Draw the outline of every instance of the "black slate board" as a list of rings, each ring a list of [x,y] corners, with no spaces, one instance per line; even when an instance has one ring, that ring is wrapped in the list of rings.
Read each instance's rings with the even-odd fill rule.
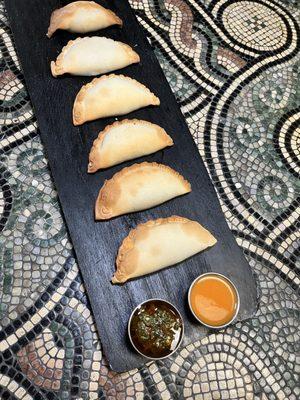
[[[192,184],[192,193],[150,210],[117,218],[108,222],[95,223],[93,213],[94,202],[103,181],[131,162],[89,176],[86,171],[89,150],[99,131],[115,119],[110,118],[89,123],[79,127],[73,127],[71,118],[74,99],[81,86],[92,78],[66,76],[58,79],[52,78],[49,67],[50,61],[55,59],[63,46],[77,35],[59,31],[50,40],[45,36],[52,11],[68,3],[67,1],[51,0],[7,0],[6,5],[18,53],[23,69],[26,83],[34,108],[61,204],[90,300],[105,354],[114,370],[125,371],[142,365],[146,360],[136,354],[130,347],[126,334],[127,322],[132,309],[147,298],[160,297],[172,302],[180,309],[185,321],[185,345],[207,334],[207,330],[194,321],[188,309],[186,301],[188,287],[195,277],[203,272],[214,271],[223,273],[232,279],[239,289],[241,300],[239,319],[248,318],[255,312],[257,300],[256,285],[249,266],[228,228],[218,202],[216,194],[182,115],[156,58],[127,1],[111,0],[100,4],[115,11],[125,22],[122,30],[115,27],[91,34],[107,36],[130,44],[141,55],[141,63],[124,69],[120,72],[132,77],[147,85],[161,100],[161,106],[143,109],[124,117],[145,119],[163,126],[174,140],[176,146],[139,160],[162,162],[174,168],[185,176]],[[191,258],[177,266],[143,278],[132,281],[122,286],[114,286],[109,283],[114,270],[115,257],[120,244],[129,231],[139,223],[153,218],[164,217],[176,214],[197,220],[211,231],[218,238],[218,244],[211,249]]]

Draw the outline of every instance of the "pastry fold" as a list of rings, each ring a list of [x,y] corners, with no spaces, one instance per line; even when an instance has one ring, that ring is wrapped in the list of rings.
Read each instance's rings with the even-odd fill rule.
[[[100,169],[107,168],[116,165],[125,161],[130,160],[153,153],[173,145],[173,141],[163,128],[147,121],[135,119],[118,121],[106,127],[103,131],[99,133],[98,137],[94,142],[89,155],[88,172],[93,173]]]
[[[185,194],[191,191],[191,184],[183,178],[184,177],[168,166],[156,163],[143,162],[139,164],[135,164],[129,167],[124,168],[113,176],[110,180],[106,180],[99,193],[95,206],[95,219],[100,220],[109,219],[124,214],[144,210],[163,203],[171,199]]]
[[[80,125],[87,121],[91,121],[100,118],[123,115],[144,107],[151,105],[160,105],[160,100],[146,86],[131,78],[123,75],[110,74],[94,79],[89,83],[81,88],[75,100],[73,108],[73,121],[74,125]]]
[[[92,1],[76,1],[56,10],[51,14],[50,23],[48,30],[47,35],[50,38],[57,29],[65,30],[76,33],[85,33],[99,30],[114,25],[122,25],[122,20],[113,12]]]
[[[112,283],[123,283],[130,279],[149,274],[178,263],[214,245],[217,241],[212,234],[197,222],[178,216],[171,216],[171,217],[149,221],[139,225],[134,229],[130,231],[129,235],[125,238],[119,249],[116,261],[116,271],[112,279]]]
[[[127,44],[104,37],[85,37],[83,38],[78,38],[73,41],[69,41],[67,45],[63,48],[56,61],[51,61],[51,72],[54,77],[68,73],[74,75],[89,76],[93,76],[117,70],[125,67],[129,65],[140,61],[139,55]]]

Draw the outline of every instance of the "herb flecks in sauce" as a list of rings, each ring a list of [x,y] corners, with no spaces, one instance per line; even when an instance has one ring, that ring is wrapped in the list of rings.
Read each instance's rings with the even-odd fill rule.
[[[182,322],[180,317],[174,308],[168,303],[158,300],[153,300],[142,305],[133,315],[130,326],[130,331],[133,342],[140,352],[149,357],[155,357],[153,358],[163,357],[171,353],[177,346],[181,338],[182,332]]]

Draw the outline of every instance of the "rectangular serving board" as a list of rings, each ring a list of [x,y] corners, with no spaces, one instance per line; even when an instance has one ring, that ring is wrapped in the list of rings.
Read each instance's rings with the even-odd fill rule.
[[[90,301],[104,351],[112,369],[119,372],[141,366],[147,361],[132,350],[127,337],[127,322],[133,308],[146,299],[157,297],[169,300],[177,306],[183,316],[185,324],[185,345],[206,335],[208,331],[195,322],[187,307],[187,292],[190,284],[199,274],[209,271],[220,272],[232,279],[238,288],[241,302],[239,320],[249,318],[255,312],[257,305],[256,285],[250,268],[228,227],[222,212],[213,186],[184,119],[152,49],[127,0],[100,1],[102,5],[115,11],[124,21],[123,29],[114,27],[90,34],[105,36],[128,43],[140,54],[141,62],[117,72],[134,78],[148,86],[161,99],[161,106],[142,109],[123,117],[144,119],[160,125],[170,134],[176,144],[172,147],[138,160],[163,163],[175,169],[191,182],[193,192],[147,211],[128,215],[105,222],[94,222],[94,203],[99,190],[104,181],[122,168],[134,162],[129,162],[92,175],[87,174],[88,154],[94,139],[105,126],[113,122],[114,118],[101,119],[75,128],[72,123],[72,108],[75,97],[82,85],[89,82],[92,78],[67,76],[56,79],[51,76],[49,65],[51,60],[55,60],[64,45],[77,36],[60,30],[49,40],[46,35],[51,13],[55,9],[66,5],[68,1],[52,0],[7,0],[6,5],[17,50],[25,77],[26,84],[35,112],[61,205]],[[179,264],[155,274],[137,279],[120,286],[109,283],[115,268],[115,259],[119,246],[130,230],[140,223],[148,220],[173,215],[179,215],[198,221],[211,231],[219,241],[214,247]]]

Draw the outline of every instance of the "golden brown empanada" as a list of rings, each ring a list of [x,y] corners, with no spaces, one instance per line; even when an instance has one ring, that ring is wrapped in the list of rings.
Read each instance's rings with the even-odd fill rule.
[[[98,137],[94,142],[89,155],[88,173],[93,173],[100,169],[107,168],[131,159],[151,154],[164,148],[173,145],[173,141],[163,128],[147,121],[135,119],[128,120],[118,121],[106,127],[103,131],[99,133]]]
[[[50,38],[56,30],[61,29],[76,33],[85,33],[99,30],[112,25],[122,25],[122,20],[113,12],[92,1],[76,1],[56,10],[52,13],[48,30],[47,35]]]
[[[128,45],[118,41],[103,37],[95,37],[90,37],[78,38],[73,41],[69,41],[67,45],[63,48],[56,61],[57,62],[51,61],[51,70],[54,77],[68,73],[74,75],[89,76],[93,76],[105,73],[123,68],[129,65],[140,61],[139,55]]]
[[[134,229],[130,231],[129,235],[124,239],[122,244],[119,249],[116,261],[116,271],[112,279],[112,283],[123,283],[130,279],[140,276],[152,273],[167,267],[178,263],[209,247],[213,246],[217,241],[214,236],[197,222],[178,216],[170,216],[172,217],[162,219],[152,220],[139,225]]]
[[[108,219],[123,214],[147,209],[158,205],[178,196],[191,192],[191,185],[177,172],[165,165],[154,163],[143,162],[139,164],[135,164],[129,167],[124,168],[113,176],[110,180],[106,180],[99,193],[95,207],[95,218],[99,220]]]
[[[154,95],[146,86],[131,78],[123,75],[110,74],[95,79],[91,82],[81,88],[75,100],[73,110],[73,121],[74,125],[82,125],[84,122],[106,117],[123,115],[143,107],[160,104],[159,98]]]

